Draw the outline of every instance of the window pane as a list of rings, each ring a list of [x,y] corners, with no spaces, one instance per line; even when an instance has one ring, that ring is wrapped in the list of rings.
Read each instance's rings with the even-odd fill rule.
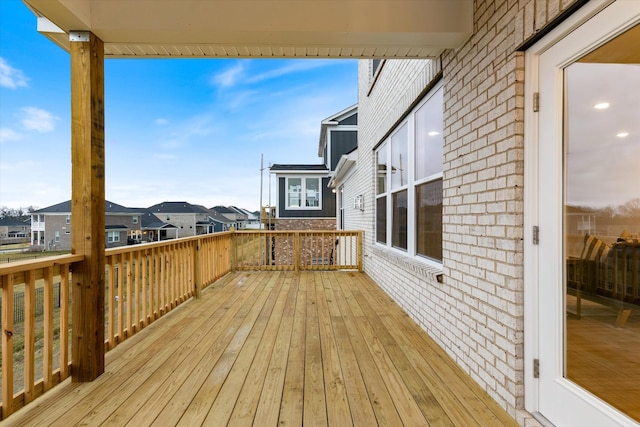
[[[381,197],[376,200],[376,241],[382,243],[386,244],[387,240],[386,235],[387,223],[386,202],[387,198],[386,197]]]
[[[406,190],[395,192],[392,196],[392,245],[396,248],[407,249],[407,199],[408,191]]]
[[[606,44],[592,54],[596,56],[583,58],[565,68],[564,181],[564,254],[555,265],[565,265],[564,299],[566,307],[564,360],[566,377],[636,420],[640,421],[640,172],[639,164],[640,154],[640,99],[637,94],[640,83],[640,63],[618,61],[618,53]]]
[[[442,172],[443,168],[443,89],[441,88],[416,112],[415,119],[416,179],[421,179]]]
[[[386,192],[387,165],[386,144],[383,144],[376,153],[376,158],[377,170],[376,168],[377,175],[376,180],[377,186],[377,190],[376,194],[381,194]]]
[[[407,179],[408,145],[407,141],[408,135],[408,127],[405,123],[391,138],[391,185],[390,187],[392,190],[400,187],[406,185],[408,181]]]
[[[287,206],[294,207],[301,207],[302,183],[302,178],[288,178],[288,185],[287,196],[288,198],[287,202]]]
[[[416,243],[417,253],[435,260],[442,261],[442,179],[423,184],[416,187]]]
[[[306,178],[305,182],[306,192],[306,207],[319,207],[319,178]]]

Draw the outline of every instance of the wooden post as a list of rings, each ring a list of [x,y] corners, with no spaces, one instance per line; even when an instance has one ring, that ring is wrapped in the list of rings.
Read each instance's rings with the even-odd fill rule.
[[[72,292],[72,378],[74,382],[92,381],[104,372],[105,282],[105,252],[104,119],[104,47],[102,41],[90,32],[72,32],[70,36],[71,74],[71,99],[72,127],[71,131],[72,165],[72,211],[71,228],[72,253],[84,255],[84,260],[74,266]]]
[[[301,260],[302,259],[300,241],[300,235],[299,231],[295,231],[294,233],[293,252],[293,259],[296,273],[299,272],[300,268]]]
[[[232,227],[230,230],[232,234],[231,235],[231,246],[230,250],[231,254],[231,272],[235,274],[237,267],[237,237],[235,231],[236,230]]]
[[[359,272],[363,272],[363,233],[362,231],[358,231],[357,236],[357,256],[358,270]]]
[[[201,254],[201,244],[202,239],[200,238],[194,241],[193,253],[194,267],[194,294],[195,298],[199,298],[200,296],[202,284],[202,266],[203,260]]]

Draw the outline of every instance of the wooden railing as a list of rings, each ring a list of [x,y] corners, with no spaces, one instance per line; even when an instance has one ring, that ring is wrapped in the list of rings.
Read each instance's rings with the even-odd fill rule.
[[[106,263],[105,286],[105,310],[107,318],[105,334],[107,349],[112,348],[198,293],[204,288],[231,271],[231,232],[226,232],[162,242],[109,249],[105,252]]]
[[[362,269],[362,233],[354,231],[292,231],[286,232],[264,231],[242,231],[220,233],[105,250],[105,350],[111,349],[190,298],[199,295],[201,290],[233,270],[309,270]],[[2,340],[2,406],[2,420],[62,381],[70,375],[71,297],[70,293],[74,264],[85,261],[82,255],[66,255],[0,265]],[[36,292],[42,292],[44,297],[36,303]],[[14,307],[14,301],[23,301],[24,307]],[[24,298],[13,298],[17,292],[24,292]],[[21,314],[16,322],[15,314],[18,310]]]
[[[240,231],[234,234],[235,248],[233,264],[236,270],[328,270],[349,269],[362,270],[362,233],[357,231]]]
[[[0,279],[2,287],[2,413],[4,418],[15,410],[30,402],[69,376],[69,332],[70,302],[69,287],[71,272],[74,263],[82,261],[84,257],[77,255],[65,255],[12,263],[0,266]],[[14,324],[14,292],[23,292],[24,306],[19,308],[23,313],[23,321]],[[37,309],[35,302],[36,289],[44,289],[43,306]],[[54,304],[54,284],[59,284],[59,304]],[[15,395],[13,390],[20,390]]]

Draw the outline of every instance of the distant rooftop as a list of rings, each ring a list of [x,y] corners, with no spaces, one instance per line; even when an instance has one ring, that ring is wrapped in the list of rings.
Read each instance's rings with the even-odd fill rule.
[[[270,169],[272,171],[307,171],[328,172],[326,165],[322,164],[317,164],[313,165],[307,164],[273,164]]]

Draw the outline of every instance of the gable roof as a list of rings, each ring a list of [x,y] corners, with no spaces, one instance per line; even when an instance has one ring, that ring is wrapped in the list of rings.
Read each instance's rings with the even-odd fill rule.
[[[71,214],[71,200],[66,200],[68,201],[63,202],[31,212],[36,214],[47,213],[64,213]],[[136,213],[141,210],[138,208],[129,208],[107,200],[105,200],[105,213]]]
[[[211,210],[220,214],[223,214],[236,213],[236,212],[228,207],[224,206],[215,206],[210,209]]]
[[[22,220],[11,217],[6,217],[8,218],[1,218],[0,221],[0,226],[6,226],[10,227],[17,226],[23,227],[24,226],[28,226],[28,220]]]
[[[210,212],[202,206],[198,205],[194,205],[185,201],[166,201],[161,203],[154,205],[148,208],[151,212],[156,213],[170,213],[176,214],[187,213],[200,214],[202,213],[207,214]]]
[[[334,127],[340,125],[351,125],[349,126],[357,125],[358,104],[355,104],[337,113],[322,120],[319,140],[318,153],[319,158],[323,156],[327,140],[327,131],[329,127]]]
[[[221,223],[229,224],[234,223],[234,221],[229,219],[223,215],[218,211],[212,208],[210,211],[209,218],[214,221]]]

